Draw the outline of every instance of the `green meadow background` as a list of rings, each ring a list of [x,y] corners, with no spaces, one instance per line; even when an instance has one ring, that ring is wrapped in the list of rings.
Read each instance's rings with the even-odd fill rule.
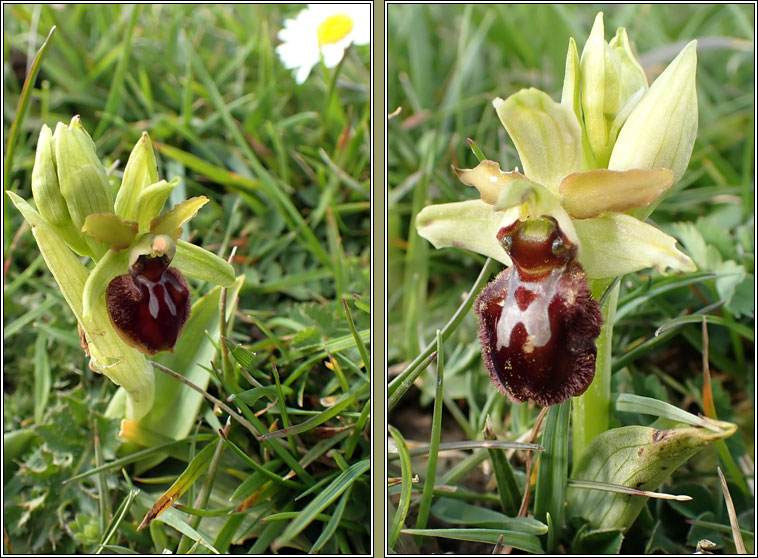
[[[202,194],[211,200],[184,229],[188,239],[225,259],[230,258],[243,285],[224,340],[210,334],[201,343],[215,357],[200,363],[212,372],[222,362],[215,349],[225,342],[239,382],[239,394],[213,373],[208,390],[222,401],[235,395],[235,404],[266,431],[304,424],[274,452],[234,421],[220,456],[179,501],[183,508],[169,510],[147,529],[136,531],[147,510],[206,446],[219,443],[218,429],[225,420],[205,401],[197,417],[178,417],[166,411],[166,432],[176,421],[193,421],[191,434],[156,466],[154,442],[136,448],[118,438],[119,421],[103,416],[116,385],[91,371],[80,347],[75,320],[45,266],[28,227],[6,198],[3,208],[4,290],[4,551],[16,553],[117,553],[209,552],[208,544],[220,553],[318,552],[353,555],[370,552],[370,369],[368,358],[371,319],[370,188],[371,157],[370,46],[352,47],[337,69],[316,66],[306,82],[299,86],[274,52],[284,20],[295,16],[305,5],[8,5],[3,5],[4,149],[14,147],[3,186],[31,200],[30,180],[39,129],[80,115],[117,187],[130,151],[145,130],[155,146],[160,178],[182,179],[166,206]],[[54,24],[56,28],[21,120],[16,110],[30,64]],[[193,300],[200,300],[213,286],[190,279]],[[61,482],[91,470],[98,462],[108,465],[104,471],[67,484]],[[280,457],[308,464],[293,476]],[[131,459],[135,448],[152,454]],[[19,121],[14,138],[8,136],[14,121]]]

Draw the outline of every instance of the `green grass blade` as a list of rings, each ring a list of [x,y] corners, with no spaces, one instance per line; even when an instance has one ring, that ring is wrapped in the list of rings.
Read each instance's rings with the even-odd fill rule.
[[[407,446],[402,435],[396,428],[389,426],[389,432],[393,439],[398,452],[400,456],[402,481],[398,506],[391,525],[388,530],[388,536],[387,540],[390,548],[394,547],[398,540],[401,530],[410,507],[412,484],[412,468]]]
[[[50,41],[57,28],[53,26],[32,63],[29,73],[25,79],[12,125],[8,135],[4,166],[4,187],[6,190],[10,188],[11,173],[14,155],[14,150],[18,134],[26,115],[29,105],[34,84],[41,67],[41,63],[50,45]]]
[[[426,526],[431,507],[434,486],[436,479],[437,460],[442,428],[443,389],[444,383],[444,364],[441,334],[438,329],[436,333],[437,349],[437,372],[431,434],[429,446],[429,453],[427,470],[415,528],[423,530]]]
[[[548,540],[547,551],[553,550],[563,527],[568,475],[569,447],[568,443],[569,421],[571,400],[549,408],[545,421],[545,426],[542,438],[542,444],[546,449],[540,456],[535,494],[535,518],[543,522],[547,522],[547,514],[549,514],[556,530],[548,532]]]
[[[534,554],[543,554],[544,552],[537,537],[533,535],[499,529],[461,529],[450,528],[446,529],[403,529],[402,532],[406,534],[424,536],[445,538],[457,540],[492,544],[496,544],[501,535],[503,536],[503,545],[519,549]]]
[[[302,509],[294,520],[290,522],[275,543],[276,547],[281,547],[290,541],[306,528],[317,516],[322,511],[347,490],[370,468],[370,459],[365,459],[353,464],[326,487],[307,505]]]
[[[105,105],[102,117],[92,137],[96,140],[101,136],[105,129],[110,123],[109,117],[115,115],[124,89],[123,87],[130,57],[132,40],[140,7],[139,5],[132,5],[129,21],[124,40],[124,45],[114,75]]]

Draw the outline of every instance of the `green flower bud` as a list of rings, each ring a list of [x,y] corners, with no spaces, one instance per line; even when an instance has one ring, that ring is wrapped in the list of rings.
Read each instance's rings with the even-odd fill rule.
[[[78,116],[73,118],[70,128],[59,122],[53,137],[55,141],[55,156],[61,193],[66,202],[72,221],[78,228],[82,227],[87,216],[93,213],[105,213],[113,211],[113,201],[110,187],[104,167],[97,155],[93,141],[82,127]]]
[[[696,41],[691,41],[656,80],[633,110],[620,132],[607,167],[614,170],[666,168],[673,170],[675,183],[681,178],[687,168],[697,134],[698,118],[698,109],[695,83],[697,62]]]
[[[40,214],[56,230],[66,243],[81,255],[91,255],[91,250],[83,238],[80,231],[72,222],[65,199],[61,194],[56,170],[52,132],[48,126],[44,125],[40,131],[32,176],[32,191],[34,199]]]
[[[34,167],[32,173],[32,193],[41,216],[53,225],[64,225],[71,222],[66,202],[60,192],[54,157],[54,144],[51,130],[47,125],[43,125],[39,135]]]
[[[583,51],[580,64],[581,96],[585,127],[590,148],[594,157],[594,168],[602,168],[606,166],[619,130],[647,88],[647,80],[642,68],[632,52],[625,30],[621,27],[609,45],[605,40],[602,11],[596,17],[593,28]]]

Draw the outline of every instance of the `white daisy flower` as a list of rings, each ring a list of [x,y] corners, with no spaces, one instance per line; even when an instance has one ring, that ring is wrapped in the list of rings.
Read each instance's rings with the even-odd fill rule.
[[[322,55],[326,67],[331,68],[336,66],[342,58],[345,50],[351,43],[367,45],[370,41],[370,4],[310,4],[307,8],[298,13],[295,19],[287,19],[284,23],[284,28],[277,34],[282,43],[275,49],[286,68],[296,69],[295,79],[298,84],[303,83],[308,76],[313,66],[317,64]]]

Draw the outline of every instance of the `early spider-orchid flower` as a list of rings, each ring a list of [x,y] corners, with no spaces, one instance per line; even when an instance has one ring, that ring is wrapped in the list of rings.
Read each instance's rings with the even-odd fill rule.
[[[485,288],[476,303],[484,361],[496,386],[516,401],[532,400],[543,405],[555,404],[584,392],[593,379],[596,340],[602,320],[597,302],[591,298],[587,279],[609,279],[649,267],[686,272],[696,270],[691,259],[675,247],[676,240],[644,220],[660,198],[685,172],[697,132],[697,102],[695,90],[696,42],[689,43],[650,87],[629,46],[625,31],[621,28],[610,45],[604,42],[602,14],[598,15],[580,62],[573,38],[570,42],[561,104],[537,89],[520,90],[505,100],[498,98],[492,102],[521,159],[523,171],[503,172],[495,161],[483,160],[473,169],[454,169],[462,183],[479,189],[480,199],[425,207],[416,217],[417,231],[437,248],[457,246],[491,257],[510,267]]]
[[[96,154],[94,142],[84,129],[79,117],[75,115],[69,126],[59,122],[54,133],[45,125],[40,132],[32,178],[32,191],[36,208],[12,191],[6,192],[31,227],[41,253],[79,325],[82,347],[90,358],[90,369],[107,376],[127,391],[126,415],[131,420],[137,421],[152,408],[154,396],[154,378],[152,369],[144,355],[172,349],[189,315],[190,305],[189,288],[181,273],[228,287],[234,282],[234,270],[227,262],[200,247],[180,240],[181,228],[209,200],[204,196],[192,198],[176,205],[172,210],[161,216],[161,209],[179,180],[158,180],[156,160],[149,137],[145,132],[130,154],[115,201],[104,166]],[[96,263],[90,270],[78,256],[88,256]]]

